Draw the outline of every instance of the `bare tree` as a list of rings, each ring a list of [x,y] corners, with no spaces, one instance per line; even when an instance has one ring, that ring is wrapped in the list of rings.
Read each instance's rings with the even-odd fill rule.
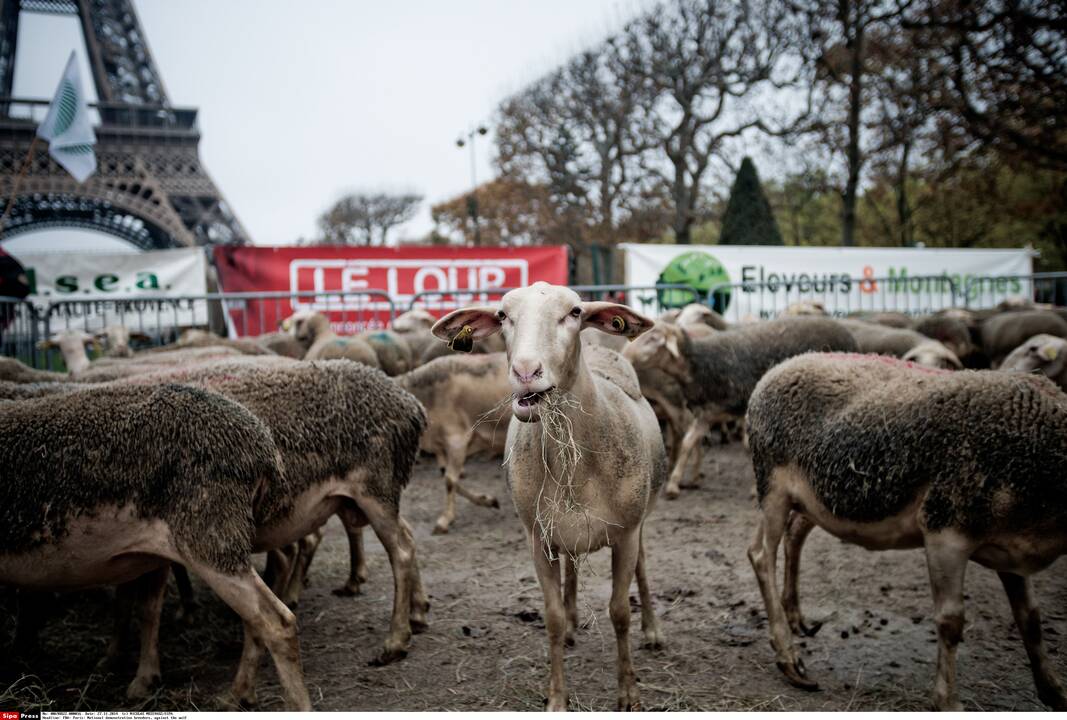
[[[789,84],[788,73],[782,63],[793,41],[794,33],[785,4],[776,0],[675,0],[636,19],[626,27],[621,44],[627,47],[631,73],[648,81],[656,93],[657,101],[649,107],[655,131],[667,159],[667,172],[654,161],[645,168],[669,187],[674,207],[672,225],[677,243],[688,243],[700,201],[701,183],[712,161],[723,156],[725,143],[751,129],[772,130],[773,123],[762,118],[755,97],[764,86],[774,87]]]
[[[318,222],[323,235],[320,243],[351,245],[385,245],[389,230],[412,219],[423,199],[421,195],[380,193],[354,193],[343,196],[321,215]]]

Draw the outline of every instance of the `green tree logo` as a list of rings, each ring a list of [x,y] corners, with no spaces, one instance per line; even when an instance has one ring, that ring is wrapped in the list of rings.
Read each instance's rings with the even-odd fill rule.
[[[657,280],[657,284],[682,284],[691,286],[700,293],[702,300],[706,300],[711,290],[713,298],[712,308],[720,313],[724,313],[730,301],[730,288],[726,286],[714,291],[714,288],[729,284],[731,280],[723,265],[711,254],[701,251],[690,251],[677,256],[665,267]],[[682,290],[670,289],[663,289],[658,292],[660,305],[664,308],[679,308],[693,301],[691,294]]]

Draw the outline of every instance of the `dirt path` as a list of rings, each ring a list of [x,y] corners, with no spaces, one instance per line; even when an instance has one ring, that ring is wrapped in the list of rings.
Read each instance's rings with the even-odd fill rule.
[[[808,618],[826,621],[819,635],[802,642],[807,669],[823,689],[810,694],[789,687],[775,667],[758,590],[745,554],[755,523],[750,464],[744,451],[736,444],[706,453],[703,486],[672,502],[661,499],[646,528],[651,584],[670,647],[662,652],[634,649],[644,708],[669,710],[800,709],[926,709],[937,648],[925,569],[920,551],[872,553],[842,544],[816,530],[805,549],[800,596]],[[547,670],[541,597],[498,462],[474,461],[466,470],[471,489],[497,494],[504,509],[490,510],[461,502],[458,519],[448,537],[429,534],[444,492],[435,467],[420,463],[402,510],[415,528],[423,577],[433,605],[430,631],[416,637],[407,660],[384,668],[367,667],[384,638],[392,597],[391,576],[382,547],[368,534],[370,580],[362,597],[339,598],[329,594],[347,575],[347,551],[341,526],[332,520],[298,613],[307,681],[317,710],[542,709]],[[202,609],[196,625],[187,629],[171,620],[176,597],[169,595],[161,643],[164,685],[149,702],[130,705],[123,693],[133,672],[97,673],[93,669],[107,642],[111,593],[102,591],[59,597],[41,637],[42,653],[34,658],[16,658],[7,649],[0,664],[0,709],[214,709],[216,695],[227,690],[241,651],[241,630],[235,616],[201,586]],[[959,656],[960,691],[966,709],[1039,710],[1025,655],[995,574],[972,563],[967,578],[967,628]],[[565,659],[572,709],[615,709],[614,637],[607,616],[609,555],[603,551],[587,562],[579,595],[580,612],[588,624]],[[1067,559],[1034,578],[1051,658],[1061,677],[1067,680]],[[264,666],[258,690],[262,709],[283,709],[272,667]],[[11,592],[0,593],[3,646],[10,648],[14,606]],[[631,632],[636,649],[641,640],[637,606]]]

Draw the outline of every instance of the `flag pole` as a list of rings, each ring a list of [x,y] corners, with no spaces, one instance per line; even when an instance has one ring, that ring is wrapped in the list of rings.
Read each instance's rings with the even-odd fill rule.
[[[5,228],[6,222],[12,210],[20,185],[30,166],[39,138],[35,133],[18,174],[14,181],[13,186],[4,211],[0,219],[0,237],[2,237]]]

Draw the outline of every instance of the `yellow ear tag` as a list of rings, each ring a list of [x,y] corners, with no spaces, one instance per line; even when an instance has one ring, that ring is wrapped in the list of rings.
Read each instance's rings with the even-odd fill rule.
[[[464,325],[460,331],[448,342],[448,348],[454,351],[468,353],[472,352],[473,348],[473,328],[468,325]]]
[[[1047,345],[1042,349],[1041,354],[1046,360],[1051,361],[1055,360],[1058,355],[1058,349],[1053,345]]]
[[[281,328],[284,331],[289,331],[291,327],[291,323],[290,319],[286,318],[286,319],[282,321]]]
[[[618,332],[623,332],[626,328],[626,322],[624,318],[620,316],[613,317],[611,322],[614,329]]]

